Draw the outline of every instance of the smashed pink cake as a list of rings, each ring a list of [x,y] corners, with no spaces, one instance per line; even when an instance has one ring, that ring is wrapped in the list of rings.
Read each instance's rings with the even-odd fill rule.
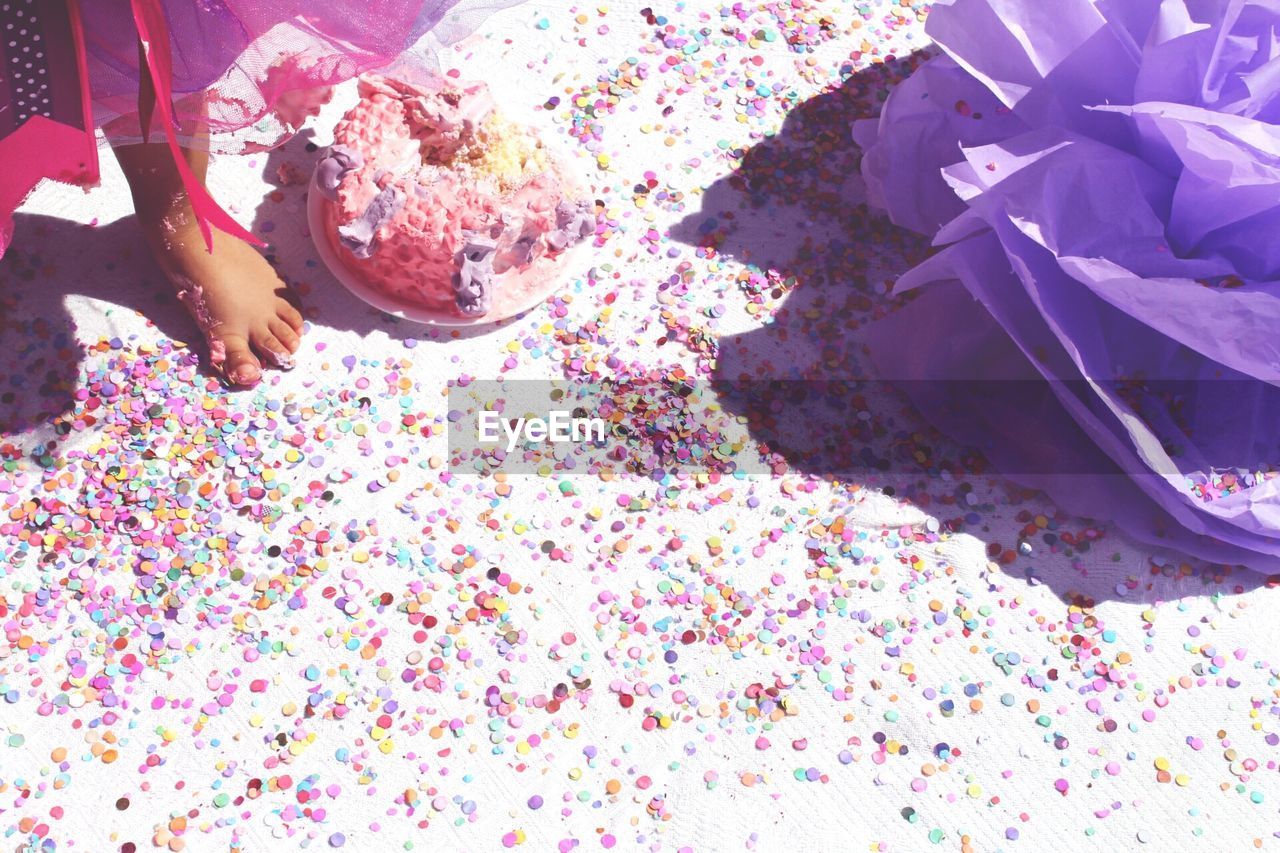
[[[483,83],[442,81],[419,85],[368,74],[359,80],[360,100],[335,127],[334,143],[316,168],[316,189],[323,198],[324,234],[340,263],[357,281],[395,301],[461,320],[505,317],[524,309],[554,287],[565,251],[596,232],[595,205],[579,196],[552,156],[532,131],[502,118]]]

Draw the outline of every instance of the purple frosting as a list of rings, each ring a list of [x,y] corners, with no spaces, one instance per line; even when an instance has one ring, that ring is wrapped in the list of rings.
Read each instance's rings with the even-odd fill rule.
[[[533,261],[533,248],[537,239],[537,235],[533,233],[522,233],[520,237],[511,245],[507,252],[508,263],[512,266],[523,266]]]
[[[509,221],[502,216],[502,229],[496,236],[503,238],[510,234],[517,234],[497,256],[498,266],[501,270],[510,267],[522,267],[532,262],[534,258],[534,251],[539,235],[535,226],[529,221],[519,218],[514,221]]]
[[[556,207],[556,220],[557,228],[546,235],[547,246],[553,251],[559,252],[593,234],[596,227],[596,218],[590,201],[580,201],[575,204],[562,199]]]
[[[463,230],[465,243],[458,255],[459,270],[454,275],[455,302],[460,312],[468,316],[479,316],[488,312],[492,303],[493,281],[493,260],[497,242],[477,231]]]
[[[337,201],[337,192],[342,179],[349,173],[363,166],[363,160],[359,154],[343,146],[335,145],[329,149],[326,155],[316,166],[316,184],[321,195],[328,200]]]
[[[341,244],[358,258],[365,259],[371,256],[376,250],[376,235],[380,227],[400,210],[404,202],[403,196],[392,186],[387,186],[373,198],[360,217],[345,225],[339,226],[338,231]]]

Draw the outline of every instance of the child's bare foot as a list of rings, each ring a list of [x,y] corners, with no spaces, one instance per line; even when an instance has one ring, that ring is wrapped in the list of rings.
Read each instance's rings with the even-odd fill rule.
[[[178,294],[207,338],[212,362],[232,384],[247,386],[259,382],[263,365],[288,369],[293,366],[292,355],[297,352],[303,319],[288,298],[290,292],[261,254],[246,243],[215,230],[213,254],[208,252],[192,214],[178,209],[155,221],[140,217],[159,265],[174,284]]]
[[[121,147],[115,152],[133,192],[135,209],[156,258],[205,335],[209,345],[211,361],[231,383],[243,386],[258,382],[264,365],[289,369],[298,346],[303,318],[288,299],[289,291],[263,257],[255,249],[236,238],[215,230],[213,252],[209,254],[169,150],[162,144],[151,143]],[[208,158],[204,151],[183,151],[194,172],[203,180]]]

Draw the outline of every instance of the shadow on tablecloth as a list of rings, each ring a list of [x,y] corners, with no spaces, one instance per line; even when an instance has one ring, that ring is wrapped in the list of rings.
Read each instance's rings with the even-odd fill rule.
[[[1130,546],[1120,532],[1104,524],[1054,511],[1040,493],[1024,488],[993,467],[979,449],[959,445],[928,426],[899,387],[873,366],[892,362],[894,353],[914,345],[911,339],[884,341],[868,333],[874,321],[910,305],[914,295],[889,296],[893,279],[929,255],[928,239],[896,226],[863,204],[858,151],[848,131],[853,120],[876,116],[891,87],[929,56],[924,51],[850,74],[844,84],[796,105],[779,132],[742,152],[739,167],[704,190],[702,209],[673,226],[670,236],[709,255],[729,256],[748,266],[737,284],[768,322],[748,332],[719,339],[714,382],[727,409],[746,418],[753,436],[785,468],[857,488],[871,487],[937,517],[942,531],[969,533],[986,543],[988,556],[1004,572],[1050,586],[1065,601],[1085,605],[1117,597],[1116,579],[1145,574],[1138,590],[1125,590],[1126,600],[1138,599],[1147,583],[1168,596],[1166,577],[1184,575],[1189,561],[1176,554],[1154,554],[1150,563],[1133,566],[1149,548]],[[1038,410],[1052,401],[1048,385],[1037,382],[995,384],[981,376],[972,385],[948,389],[949,396],[980,406],[983,393],[1024,394],[1027,428],[1033,430]],[[1037,565],[1047,543],[1070,558],[1100,546],[1131,555],[1120,571],[1062,571]],[[965,330],[943,318],[932,318],[919,333],[963,335]],[[1265,580],[1249,571],[1231,574],[1232,588],[1244,592]],[[1189,564],[1203,578],[1220,581],[1228,569]],[[1038,462],[1052,466],[1052,449]],[[1096,556],[1081,562],[1097,565],[1103,561]]]

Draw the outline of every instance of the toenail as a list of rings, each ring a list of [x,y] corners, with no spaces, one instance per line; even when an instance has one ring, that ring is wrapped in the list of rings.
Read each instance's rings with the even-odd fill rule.
[[[283,370],[292,370],[295,366],[295,361],[290,354],[273,351],[268,351],[276,366]]]

